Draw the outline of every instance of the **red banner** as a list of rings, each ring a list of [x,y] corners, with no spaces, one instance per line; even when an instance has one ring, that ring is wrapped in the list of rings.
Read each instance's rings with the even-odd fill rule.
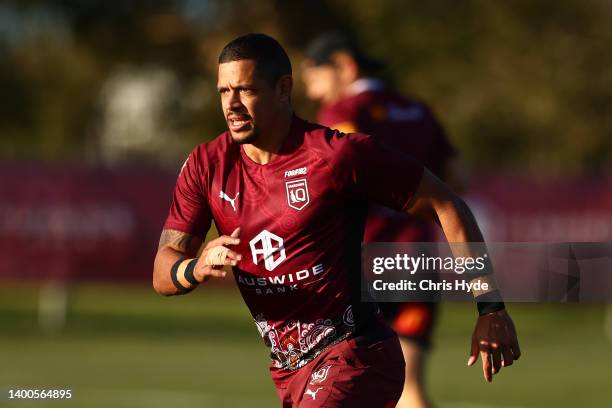
[[[154,255],[162,225],[169,207],[175,176],[153,169],[120,169],[112,170],[55,168],[19,165],[0,168],[0,277],[17,279],[40,278],[77,279],[150,280]]]
[[[86,169],[15,165],[0,167],[0,278],[23,279],[39,278],[117,280],[151,280],[153,260],[161,228],[167,213],[176,176],[156,169]],[[536,181],[522,178],[494,176],[474,181],[466,198],[474,212],[488,241],[520,241],[577,242],[612,241],[612,183],[605,181],[586,180]]]
[[[499,175],[475,180],[466,199],[477,219],[487,241],[508,242],[612,242],[612,181],[599,179],[581,179],[539,180]]]

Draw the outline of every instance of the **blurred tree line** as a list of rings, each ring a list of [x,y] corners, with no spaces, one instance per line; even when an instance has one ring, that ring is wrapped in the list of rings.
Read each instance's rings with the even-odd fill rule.
[[[276,36],[289,50],[296,76],[295,109],[303,116],[314,119],[315,105],[305,100],[299,75],[300,51],[313,36],[325,30],[344,30],[358,37],[372,54],[388,63],[388,77],[401,91],[427,101],[446,125],[450,135],[472,168],[546,175],[605,175],[612,169],[612,57],[611,2],[601,0],[484,2],[480,1],[320,0],[289,2],[280,0],[236,1],[208,0],[127,0],[119,2],[87,0],[44,1],[40,0],[5,0],[0,3],[0,156],[3,160],[35,160],[71,162],[90,165],[136,163],[151,163],[176,166],[191,147],[218,134],[225,129],[216,92],[216,59],[223,44],[240,34],[254,30]]]

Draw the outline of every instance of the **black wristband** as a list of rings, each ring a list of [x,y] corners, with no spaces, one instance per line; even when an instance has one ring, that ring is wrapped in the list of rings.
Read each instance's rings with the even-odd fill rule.
[[[476,297],[475,299],[477,303],[477,308],[480,316],[491,313],[501,310],[505,309],[505,305],[498,290],[494,290],[496,291],[489,292]]]
[[[198,258],[193,258],[188,264],[185,270],[184,275],[185,279],[191,284],[194,286],[196,286],[200,284],[200,282],[196,280],[193,274],[196,265],[198,260]]]
[[[186,288],[179,282],[177,277],[178,269],[180,265],[185,259],[180,259],[172,266],[171,271],[171,278],[174,285],[178,291],[178,293],[183,294],[190,292],[193,288]]]

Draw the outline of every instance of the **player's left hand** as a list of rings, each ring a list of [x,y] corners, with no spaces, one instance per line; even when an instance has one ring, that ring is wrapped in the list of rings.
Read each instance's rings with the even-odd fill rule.
[[[487,314],[479,317],[476,324],[471,341],[471,350],[467,365],[472,366],[478,359],[478,354],[481,357],[484,377],[487,382],[492,382],[494,374],[498,374],[502,367],[506,367],[512,365],[513,361],[518,359],[521,354],[514,323],[505,309],[499,311]]]

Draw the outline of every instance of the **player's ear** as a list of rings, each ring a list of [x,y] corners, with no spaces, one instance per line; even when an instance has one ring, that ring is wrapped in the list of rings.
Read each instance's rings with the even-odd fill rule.
[[[340,51],[335,53],[333,59],[336,67],[343,82],[347,83],[351,83],[358,79],[359,75],[359,67],[355,59],[352,55],[344,51]]]
[[[293,80],[292,76],[288,75],[283,75],[277,82],[277,93],[279,96],[281,101],[290,101],[291,94],[293,86]]]

